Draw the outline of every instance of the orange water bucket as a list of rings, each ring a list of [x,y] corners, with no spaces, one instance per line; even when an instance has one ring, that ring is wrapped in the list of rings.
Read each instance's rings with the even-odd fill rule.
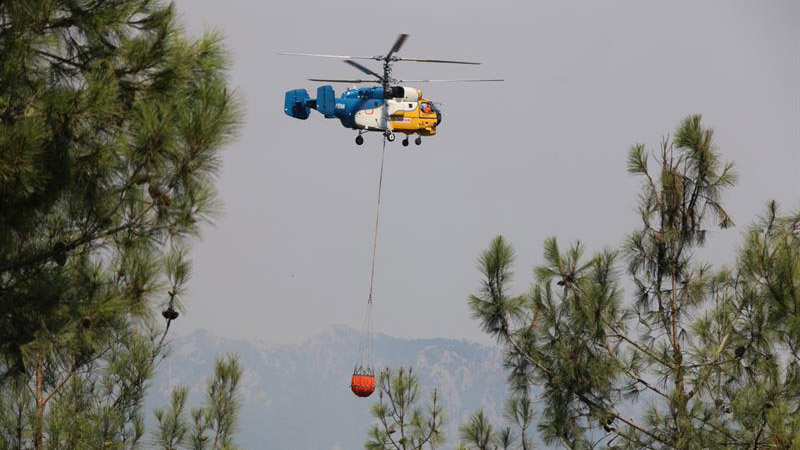
[[[375,388],[375,380],[374,375],[368,374],[353,374],[351,384],[351,389],[354,394],[360,397],[368,397],[374,392]]]

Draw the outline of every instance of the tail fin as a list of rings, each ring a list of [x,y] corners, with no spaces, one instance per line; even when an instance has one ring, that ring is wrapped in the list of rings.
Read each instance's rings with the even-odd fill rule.
[[[286,92],[285,97],[284,110],[287,115],[303,120],[307,119],[310,114],[310,109],[316,109],[327,118],[335,118],[335,108],[336,102],[335,93],[331,85],[322,86],[317,89],[317,99],[310,99],[308,93],[305,89],[295,89]]]
[[[298,119],[305,120],[310,116],[310,109],[312,106],[312,102],[309,97],[308,92],[304,89],[295,89],[286,92],[285,96],[284,111],[288,115]]]
[[[331,85],[326,85],[324,86],[320,86],[317,91],[316,109],[327,118],[335,118],[335,93]]]

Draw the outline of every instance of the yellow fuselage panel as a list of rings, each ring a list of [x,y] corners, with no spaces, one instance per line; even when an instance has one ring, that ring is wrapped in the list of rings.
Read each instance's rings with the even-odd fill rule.
[[[427,135],[432,135],[436,133],[435,129],[437,122],[436,111],[424,112],[419,108],[419,104],[430,101],[422,99],[413,110],[407,110],[395,111],[390,117],[391,126],[394,131],[400,132],[404,132],[409,134],[416,133]]]

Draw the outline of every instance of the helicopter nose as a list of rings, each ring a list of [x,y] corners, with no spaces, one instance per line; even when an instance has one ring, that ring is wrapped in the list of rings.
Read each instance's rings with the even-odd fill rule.
[[[437,120],[436,125],[438,126],[442,121],[443,116],[441,112],[439,111],[436,112]]]

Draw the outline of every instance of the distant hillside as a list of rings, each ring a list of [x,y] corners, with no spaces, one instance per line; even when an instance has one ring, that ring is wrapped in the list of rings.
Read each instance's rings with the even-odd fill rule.
[[[242,386],[243,404],[240,420],[239,444],[249,450],[271,449],[282,450],[362,449],[371,420],[368,407],[378,398],[359,399],[349,391],[349,379],[358,356],[358,332],[347,327],[335,326],[299,345],[267,345],[252,341],[225,339],[201,331],[173,340],[171,355],[160,364],[147,401],[147,410],[167,404],[171,388],[182,383],[191,389],[190,405],[197,404],[201,399],[216,356],[228,353],[238,354],[245,369]],[[447,448],[451,448],[457,440],[457,427],[476,409],[483,407],[489,415],[499,419],[506,396],[504,374],[499,349],[465,341],[442,339],[400,339],[376,334],[374,342],[375,366],[404,367],[411,366],[420,378],[427,397],[430,388],[438,387],[449,419]]]

